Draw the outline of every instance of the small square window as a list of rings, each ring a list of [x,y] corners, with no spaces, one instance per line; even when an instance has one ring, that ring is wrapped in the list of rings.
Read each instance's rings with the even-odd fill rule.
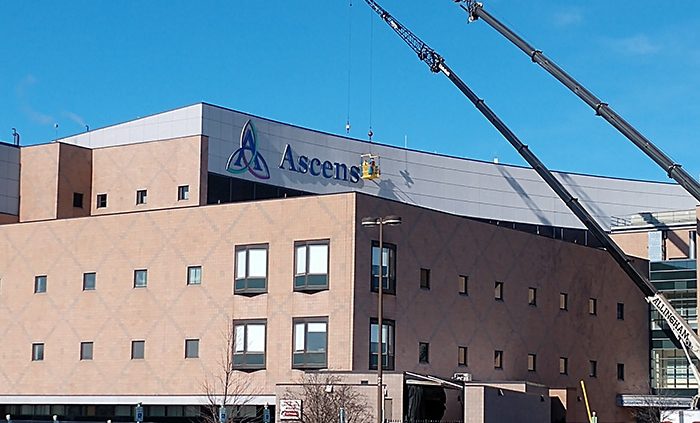
[[[137,205],[142,204],[146,204],[147,200],[147,190],[137,190],[136,193],[136,203]]]
[[[201,285],[202,270],[202,266],[189,266],[187,272],[187,285]]]
[[[95,290],[96,288],[96,273],[94,272],[83,273],[83,290],[86,291],[91,290]]]
[[[535,372],[536,370],[536,354],[528,354],[528,371]]]
[[[559,362],[559,373],[563,375],[567,375],[568,373],[568,358],[564,357],[560,357]]]
[[[531,306],[536,306],[537,304],[537,289],[532,287],[528,288],[528,304]]]
[[[597,299],[595,298],[589,298],[589,314],[592,315],[597,315]]]
[[[45,275],[41,275],[39,276],[35,276],[34,291],[34,293],[45,293],[47,289],[47,276]]]
[[[83,193],[74,192],[73,195],[73,207],[76,208],[83,208],[83,197],[84,199]]]
[[[178,187],[178,201],[188,200],[189,198],[189,185],[183,185]]]
[[[559,300],[559,309],[562,310],[568,310],[568,294],[566,293],[560,293]]]
[[[199,356],[199,339],[189,339],[185,340],[185,358],[198,358]]]
[[[421,268],[420,271],[420,288],[423,289],[429,290],[430,288],[430,269]]]
[[[503,301],[503,282],[496,281],[495,284],[495,293],[494,291],[495,296],[494,298],[498,301]]]
[[[624,381],[625,377],[624,363],[617,363],[617,379],[621,381]]]
[[[80,360],[92,360],[93,358],[93,342],[81,342],[80,347]]]
[[[145,341],[143,340],[133,340],[131,344],[131,359],[144,359],[145,355]]]
[[[617,319],[620,320],[624,320],[624,303],[617,303]]]
[[[419,342],[419,363],[429,363],[429,343],[423,342]]]
[[[467,366],[468,364],[468,351],[466,346],[459,346],[458,349],[458,365],[461,366]]]
[[[497,369],[503,369],[503,351],[499,350],[495,350],[494,353],[494,368]]]
[[[590,360],[589,363],[589,377],[596,378],[597,376],[597,361],[593,360]]]
[[[468,276],[462,275],[461,274],[458,278],[458,291],[460,295],[468,295]]]
[[[107,194],[99,194],[97,195],[96,208],[106,208],[107,206]]]
[[[32,361],[43,361],[44,359],[44,343],[33,343],[32,346]]]
[[[134,271],[134,288],[148,287],[147,286],[147,270],[145,269],[139,269]]]

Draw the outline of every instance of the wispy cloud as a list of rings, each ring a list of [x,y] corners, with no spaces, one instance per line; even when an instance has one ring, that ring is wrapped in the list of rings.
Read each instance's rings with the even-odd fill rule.
[[[633,55],[652,55],[658,53],[661,49],[661,45],[643,34],[639,34],[633,36],[607,40],[612,49],[624,54]]]
[[[81,128],[87,126],[87,125],[84,119],[79,115],[73,112],[67,111],[65,111],[61,114],[64,116],[77,124],[81,126]]]
[[[583,12],[580,9],[574,8],[554,13],[553,18],[553,22],[555,26],[562,27],[568,27],[576,25],[582,22],[584,18]]]
[[[41,112],[32,107],[28,98],[28,90],[38,82],[34,75],[28,74],[17,84],[16,89],[17,98],[18,98],[21,109],[30,119],[36,123],[43,125],[51,125],[56,122],[55,118],[53,116]]]

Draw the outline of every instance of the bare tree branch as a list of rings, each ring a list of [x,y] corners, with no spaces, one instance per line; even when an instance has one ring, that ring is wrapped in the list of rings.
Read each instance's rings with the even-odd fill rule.
[[[353,385],[345,384],[341,376],[332,374],[312,373],[305,373],[300,382],[300,392],[288,389],[284,395],[284,399],[302,399],[302,416],[301,423],[326,423],[338,421],[340,408],[344,408],[347,423],[370,423],[373,419],[365,396]]]

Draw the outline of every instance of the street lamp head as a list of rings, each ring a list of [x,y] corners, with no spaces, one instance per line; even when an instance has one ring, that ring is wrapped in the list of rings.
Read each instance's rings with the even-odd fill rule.
[[[383,224],[390,225],[398,225],[402,223],[402,218],[398,216],[394,215],[390,215],[383,218]]]
[[[371,227],[379,225],[380,221],[380,219],[375,217],[363,217],[361,221],[361,225],[367,227]]]

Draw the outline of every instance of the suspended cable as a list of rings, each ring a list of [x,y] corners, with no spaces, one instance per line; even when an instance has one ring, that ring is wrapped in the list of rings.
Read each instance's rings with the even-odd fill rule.
[[[374,21],[370,15],[370,35],[369,58],[369,128],[368,135],[369,141],[372,141],[373,134],[372,125],[372,117],[373,83],[373,31]]]
[[[347,110],[345,130],[348,135],[351,127],[350,120],[351,89],[351,76],[352,54],[352,0],[350,0],[348,10],[348,64],[347,87]]]

